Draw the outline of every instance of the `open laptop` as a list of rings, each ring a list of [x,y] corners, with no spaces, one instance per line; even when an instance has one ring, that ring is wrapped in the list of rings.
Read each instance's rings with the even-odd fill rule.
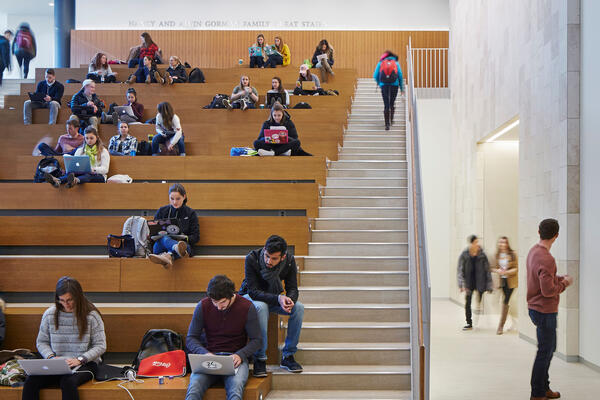
[[[192,372],[197,373],[202,373],[212,375],[235,375],[239,369],[234,367],[232,355],[198,354],[188,354]]]
[[[126,105],[128,106],[120,106],[114,107],[114,112],[116,112],[119,118],[123,116],[129,116],[133,118],[135,118],[132,108],[130,105]]]
[[[309,91],[315,91],[317,90],[315,82],[315,81],[310,80],[312,81],[302,81],[302,90]]]
[[[283,127],[276,126],[278,127],[271,127],[271,129],[265,129],[263,133],[264,133],[265,142],[268,143],[277,144],[288,143],[288,131]]]
[[[179,220],[175,218],[171,218],[169,219],[163,219],[148,221],[148,225],[151,239],[156,240],[165,235],[169,235],[169,237],[176,239],[184,239],[186,236],[181,233],[182,231],[180,225]]]
[[[18,360],[19,364],[28,375],[66,375],[75,373],[79,369],[80,365],[72,369],[68,365],[66,359],[62,358],[54,358],[52,359],[28,359]]]
[[[283,105],[285,104],[285,95],[281,93],[267,93],[267,101],[266,103],[268,107],[270,107],[276,102],[278,102]]]
[[[265,52],[267,56],[278,54],[281,55],[276,49],[276,46],[273,45],[265,47]]]
[[[72,173],[78,174],[91,173],[91,165],[90,160],[88,155],[76,156],[67,155],[63,155],[65,169],[67,174]]]
[[[255,56],[262,56],[262,48],[258,46],[252,46],[248,48],[249,52],[250,57]]]
[[[28,92],[29,97],[32,102],[45,102],[45,100],[44,99],[46,95],[42,93],[36,92]]]

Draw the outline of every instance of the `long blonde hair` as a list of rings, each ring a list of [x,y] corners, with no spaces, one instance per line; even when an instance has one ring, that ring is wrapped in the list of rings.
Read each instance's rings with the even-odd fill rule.
[[[86,127],[84,134],[93,134],[96,138],[96,144],[97,148],[96,161],[100,163],[101,161],[101,155],[105,148],[102,140],[99,135],[97,131],[94,127],[90,125],[90,126]],[[84,149],[87,144],[84,140],[83,147]]]

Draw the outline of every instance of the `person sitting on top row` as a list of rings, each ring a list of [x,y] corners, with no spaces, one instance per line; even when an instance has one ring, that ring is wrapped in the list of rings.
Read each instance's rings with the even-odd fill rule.
[[[334,62],[334,57],[333,59],[334,51],[332,47],[331,47],[326,39],[321,40],[316,48],[311,61],[314,67],[320,69],[321,79],[323,83],[327,83],[328,79],[328,75],[334,76],[335,75],[332,69]]]
[[[86,79],[92,79],[94,82],[99,83],[103,82],[108,83],[112,83],[116,82],[117,73],[112,71],[110,66],[108,63],[106,55],[104,53],[98,52],[94,57],[90,63],[87,74]]]
[[[140,35],[141,41],[141,45],[137,47],[131,49],[130,59],[128,63],[128,68],[133,68],[137,65],[141,64],[144,57],[147,56],[154,61],[158,63],[162,63],[160,60],[160,50],[158,46],[154,43],[150,35],[146,31]]]

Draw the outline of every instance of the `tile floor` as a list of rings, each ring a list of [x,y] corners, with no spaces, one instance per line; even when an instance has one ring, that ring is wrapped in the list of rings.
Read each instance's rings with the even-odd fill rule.
[[[471,331],[463,332],[461,329],[464,324],[464,309],[448,300],[435,299],[432,303],[431,368],[431,400],[478,399],[529,399],[530,391],[529,383],[531,370],[536,350],[535,346],[519,338],[516,331],[511,331],[501,336],[495,334],[498,315],[474,316],[477,326]],[[580,363],[568,363],[554,356],[550,370],[551,389],[561,391],[562,399],[575,400],[600,400],[600,374]]]

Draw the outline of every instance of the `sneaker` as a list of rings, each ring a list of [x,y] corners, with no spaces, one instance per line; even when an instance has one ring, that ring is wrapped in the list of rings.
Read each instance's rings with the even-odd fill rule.
[[[282,358],[280,365],[280,367],[288,370],[289,372],[298,373],[302,372],[303,370],[302,366],[300,364],[296,362],[293,355],[290,355],[290,356]]]
[[[173,84],[173,80],[171,76],[168,72],[165,72],[165,80],[166,84],[170,85]]]
[[[257,153],[258,151],[259,156],[274,156],[275,154],[275,152],[273,151],[262,149],[258,149]]]
[[[118,125],[119,117],[118,119],[118,114],[117,112],[113,112],[112,115],[112,122],[114,125]]]
[[[224,99],[223,98],[222,103],[227,109],[231,110],[232,108],[232,107],[231,103],[229,99]]]
[[[172,257],[170,253],[163,253],[159,254],[150,254],[148,257],[150,261],[157,264],[161,264],[163,267],[167,268],[171,266],[172,266]]]
[[[184,241],[180,241],[175,245],[173,246],[173,250],[182,258],[186,257],[188,256],[187,247],[187,243]]]
[[[266,377],[268,376],[266,366],[266,362],[263,360],[256,360],[255,358],[253,365],[253,376],[256,377]]]
[[[280,154],[283,156],[291,156],[291,149],[283,153]]]
[[[66,186],[67,188],[71,188],[73,187],[79,183],[79,179],[72,173],[70,173],[69,175],[68,173]]]
[[[151,83],[151,79],[150,74],[148,74],[145,79],[145,83],[148,84],[150,84]]]
[[[468,330],[472,330],[473,328],[472,324],[468,324],[466,325],[461,329],[464,331]]]
[[[60,187],[60,180],[52,175],[48,173],[44,173],[44,178],[47,183],[50,183],[53,187],[58,188]]]
[[[158,71],[154,71],[153,75],[156,81],[160,84],[164,84],[165,82],[165,81],[161,75],[160,75]]]
[[[242,100],[241,108],[242,110],[246,110],[248,107],[246,100]]]

